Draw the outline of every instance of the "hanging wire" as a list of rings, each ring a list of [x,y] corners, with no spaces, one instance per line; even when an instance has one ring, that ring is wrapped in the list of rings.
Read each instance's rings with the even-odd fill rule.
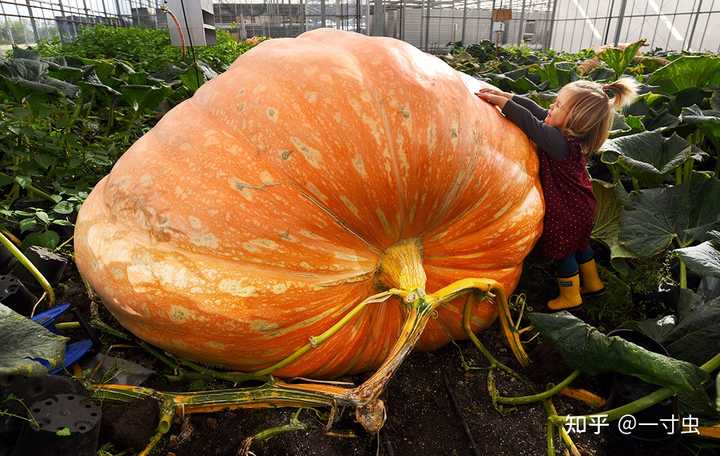
[[[201,84],[201,81],[199,73],[198,66],[191,33],[189,27],[186,11],[185,12],[184,0],[180,0],[182,10],[186,29],[188,36],[190,48],[191,55],[193,60],[196,77],[197,78],[198,88]]]

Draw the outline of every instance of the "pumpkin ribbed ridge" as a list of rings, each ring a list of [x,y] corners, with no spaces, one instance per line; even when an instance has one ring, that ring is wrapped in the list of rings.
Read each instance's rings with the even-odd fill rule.
[[[384,289],[381,261],[391,247],[411,240],[418,245],[428,293],[467,276],[498,280],[509,294],[519,279],[522,261],[541,234],[543,206],[534,147],[516,127],[471,93],[479,81],[465,79],[440,60],[399,41],[321,28],[292,39],[269,39],[240,57],[225,73],[201,87],[192,98],[178,105],[130,148],[91,193],[78,216],[75,238],[76,264],[120,323],[139,337],[178,355],[243,371],[256,371],[273,365],[333,325],[363,299]],[[402,325],[405,308],[396,298],[370,304],[335,335],[275,375],[331,377],[373,369],[385,359]],[[464,335],[461,325],[462,299],[443,305],[420,338],[418,349],[433,349]],[[474,307],[472,325],[477,330],[488,327],[496,317],[495,305],[487,301]]]

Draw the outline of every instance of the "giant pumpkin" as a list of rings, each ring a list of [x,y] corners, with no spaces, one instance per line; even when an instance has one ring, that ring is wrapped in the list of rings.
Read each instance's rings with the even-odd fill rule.
[[[178,105],[129,149],[91,193],[80,212],[75,230],[76,265],[118,321],[135,335],[179,356],[247,372],[273,370],[275,375],[329,378],[378,368],[388,356],[400,334],[414,299],[364,299],[392,287],[401,296],[422,296],[468,276],[494,279],[509,293],[518,282],[523,260],[542,232],[543,205],[534,148],[525,135],[496,110],[473,95],[481,83],[456,72],[440,60],[398,40],[320,28],[295,38],[267,40],[236,60],[228,71],[201,87],[192,98]],[[429,319],[417,342],[417,349],[432,350],[465,335],[461,323],[464,298],[446,301]],[[473,304],[471,327],[476,331],[489,327],[498,315],[495,301],[485,300]],[[315,338],[332,327],[336,330],[319,344]],[[287,358],[310,341],[311,347],[300,356]]]

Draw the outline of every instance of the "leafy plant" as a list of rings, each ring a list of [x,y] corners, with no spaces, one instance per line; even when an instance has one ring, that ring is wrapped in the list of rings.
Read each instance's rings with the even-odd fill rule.
[[[613,69],[615,79],[619,78],[624,74],[626,70],[632,63],[638,53],[641,46],[645,45],[645,40],[640,40],[629,45],[623,49],[619,48],[607,48],[597,54],[598,58],[607,64],[611,68]]]

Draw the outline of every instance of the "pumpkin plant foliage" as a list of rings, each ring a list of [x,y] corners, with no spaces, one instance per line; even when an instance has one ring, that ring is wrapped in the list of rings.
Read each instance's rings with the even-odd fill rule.
[[[193,97],[177,106],[120,158],[110,174],[97,184],[80,211],[75,230],[76,263],[82,275],[93,285],[118,321],[139,337],[178,355],[244,371],[273,370],[273,375],[331,377],[378,368],[388,357],[410,314],[426,312],[435,295],[427,294],[444,288],[450,297],[457,296],[448,284],[469,277],[493,279],[510,293],[519,280],[522,262],[540,235],[543,207],[535,150],[527,138],[495,109],[473,95],[483,83],[459,73],[440,60],[400,41],[320,28],[293,39],[267,40],[240,57],[227,71],[199,88]],[[417,348],[429,350],[466,335],[461,323],[466,296],[442,304],[419,337]],[[498,315],[496,302],[472,298],[471,329],[486,329]],[[363,300],[388,288],[406,298]],[[272,368],[309,342],[308,352],[293,362]],[[343,323],[339,332],[318,345],[318,335]],[[345,325],[341,320],[361,303],[364,307]]]

